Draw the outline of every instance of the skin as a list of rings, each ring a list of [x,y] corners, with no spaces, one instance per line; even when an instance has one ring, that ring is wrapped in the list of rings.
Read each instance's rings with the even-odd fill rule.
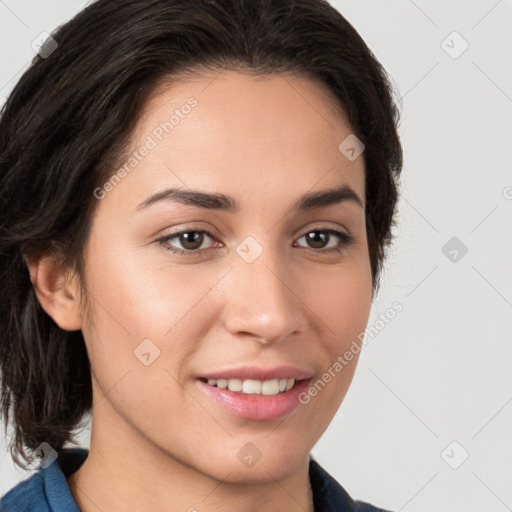
[[[365,204],[364,157],[349,161],[337,147],[353,131],[340,107],[323,85],[302,77],[278,74],[256,77],[226,70],[219,74],[203,75],[157,89],[147,104],[132,137],[133,149],[140,148],[154,129],[193,95],[199,104],[121,181],[98,202],[85,252],[86,271],[81,283],[71,269],[61,268],[51,256],[31,263],[31,278],[42,306],[64,330],[82,329],[91,364],[94,400],[90,452],[83,466],[67,480],[82,512],[135,510],[162,511],[314,511],[308,473],[308,455],[336,413],[351,383],[358,355],[320,392],[281,421],[258,421],[239,418],[223,410],[197,389],[196,377],[202,373],[248,365],[272,367],[284,364],[311,370],[315,382],[366,328],[370,311],[372,286],[364,209],[351,201],[303,212],[293,212],[292,205],[305,193],[348,184]],[[239,213],[207,210],[165,200],[138,211],[137,206],[155,193],[172,186],[232,195],[242,205]],[[203,229],[213,231],[215,238],[204,235],[201,256],[175,255],[164,247],[189,248],[182,236],[161,243],[156,240],[179,231],[195,231]],[[354,242],[338,252],[326,250],[340,244],[338,237],[326,235],[324,246],[310,244],[304,234],[333,228],[354,235]],[[161,355],[146,367],[134,355],[134,349],[147,337],[159,348]],[[264,252],[249,265],[235,250],[248,235],[256,239]],[[245,467],[236,455],[248,441],[256,445],[263,456],[253,467]],[[86,288],[88,310],[79,305],[80,285]]]

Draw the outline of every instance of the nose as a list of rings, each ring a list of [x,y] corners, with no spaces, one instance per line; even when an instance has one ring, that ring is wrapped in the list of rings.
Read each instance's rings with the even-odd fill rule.
[[[300,296],[300,282],[294,277],[296,273],[275,250],[271,250],[267,247],[254,261],[250,262],[237,254],[234,257],[233,268],[227,276],[226,291],[226,300],[224,314],[225,327],[234,336],[243,336],[253,338],[263,344],[272,344],[289,337],[303,332],[307,323],[305,298]]]

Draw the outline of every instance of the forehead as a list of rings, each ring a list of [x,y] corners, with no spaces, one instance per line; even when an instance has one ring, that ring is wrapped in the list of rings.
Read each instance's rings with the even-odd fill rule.
[[[299,76],[276,73],[270,75],[254,76],[231,71],[220,72],[167,80],[156,87],[145,105],[131,139],[130,150],[124,157],[124,164],[135,152],[144,153],[134,164],[123,184],[127,198],[133,194],[140,204],[147,194],[168,187],[188,187],[220,192],[239,197],[257,196],[268,201],[269,190],[298,196],[308,190],[347,183],[364,198],[364,156],[350,162],[339,149],[340,143],[353,133],[344,111],[336,98],[321,82]]]

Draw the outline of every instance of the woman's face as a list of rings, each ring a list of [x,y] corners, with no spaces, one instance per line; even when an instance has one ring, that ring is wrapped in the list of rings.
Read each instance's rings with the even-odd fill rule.
[[[355,369],[358,351],[340,371],[335,362],[340,361],[366,326],[370,310],[372,286],[364,210],[364,158],[347,158],[338,146],[353,132],[343,113],[335,107],[334,100],[322,86],[304,78],[276,75],[255,78],[230,71],[163,87],[147,104],[134,135],[126,167],[95,194],[99,198],[85,255],[85,286],[91,316],[82,315],[82,328],[93,372],[94,400],[92,441],[150,452],[161,461],[172,459],[214,478],[236,482],[264,482],[287,476],[305,459],[333,417],[347,391]],[[302,196],[344,187],[352,190],[328,204],[311,201],[301,209]],[[172,199],[170,188],[185,193],[219,194],[231,200]],[[354,238],[351,244],[344,245],[344,233]],[[315,394],[308,391],[318,381]],[[226,207],[236,201],[237,210]]]

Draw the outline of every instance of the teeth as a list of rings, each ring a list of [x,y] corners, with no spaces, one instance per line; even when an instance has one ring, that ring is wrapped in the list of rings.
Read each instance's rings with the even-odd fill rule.
[[[239,379],[229,379],[228,382],[228,388],[230,391],[237,392],[241,392],[243,389],[243,381]]]
[[[242,392],[245,394],[261,394],[262,381],[252,380],[244,380],[243,383]]]
[[[272,379],[274,380],[264,381],[261,386],[261,393],[264,395],[275,395],[279,393],[279,379]]]
[[[237,379],[217,379],[208,379],[208,385],[224,389],[245,394],[251,394],[274,395],[290,390],[295,385],[295,379],[284,379],[274,379],[265,381],[253,380],[249,379],[245,380]]]

